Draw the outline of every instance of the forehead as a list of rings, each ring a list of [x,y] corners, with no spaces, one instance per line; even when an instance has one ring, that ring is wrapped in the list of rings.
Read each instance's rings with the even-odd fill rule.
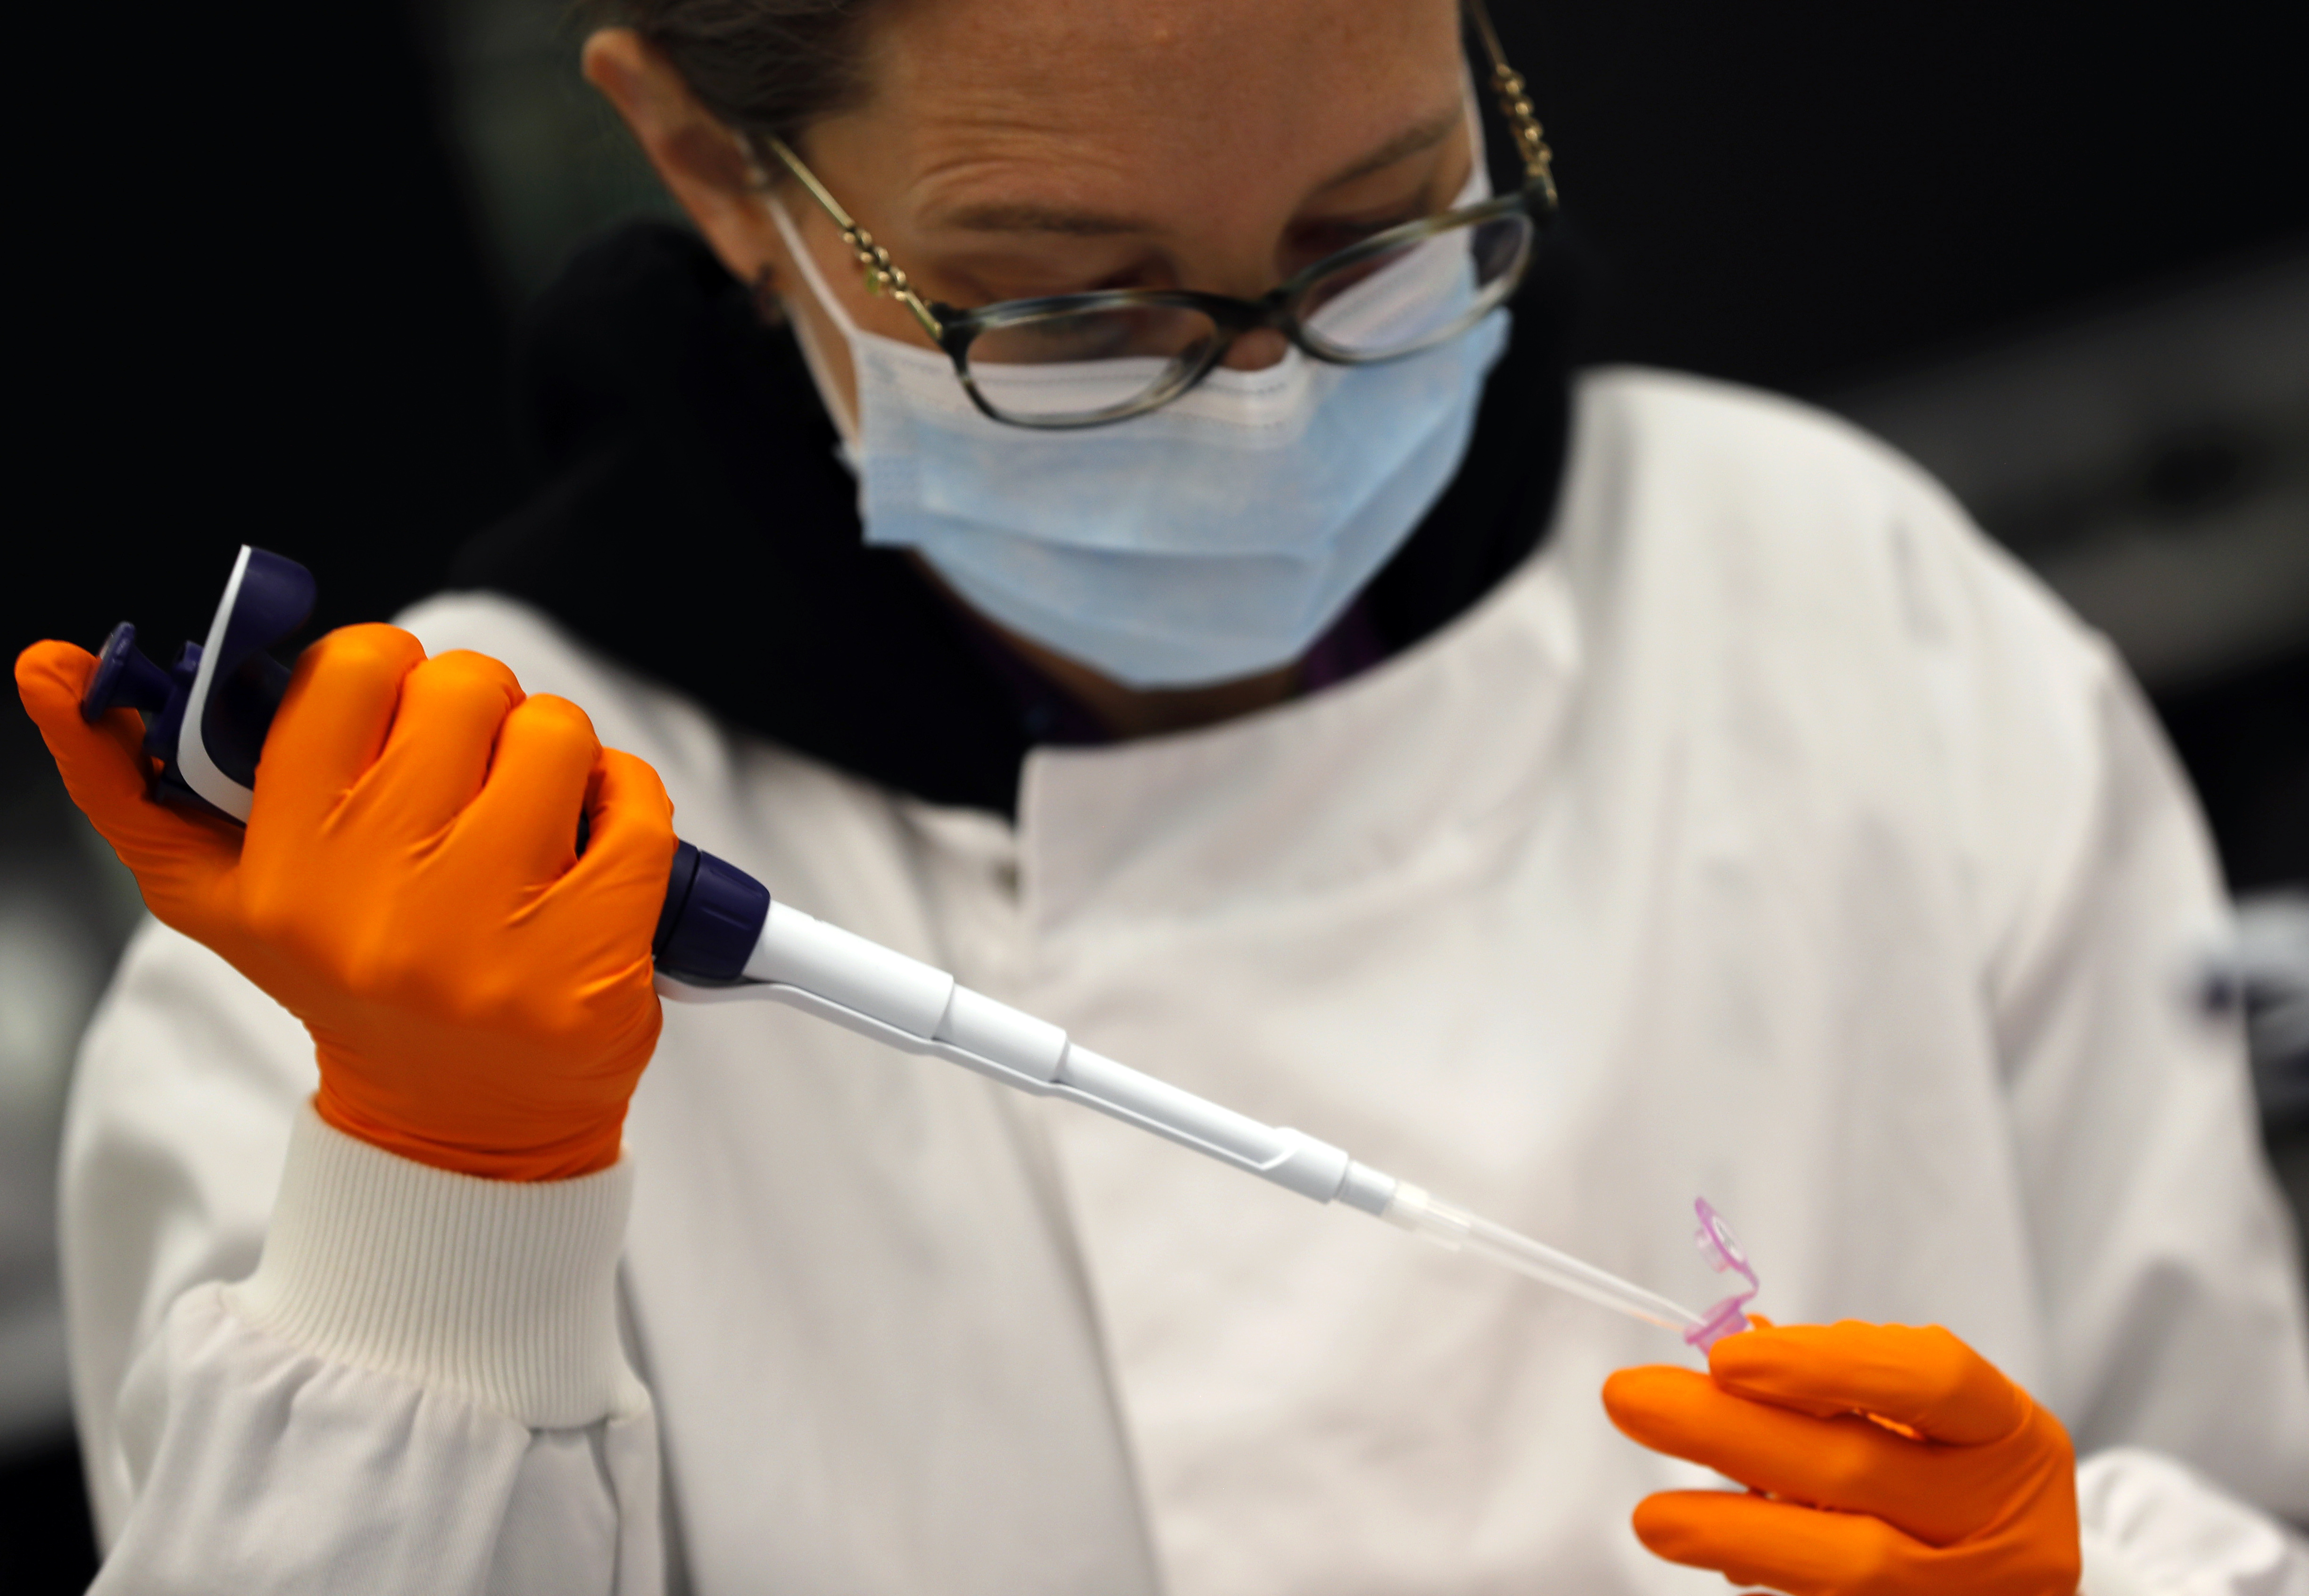
[[[1458,0],[895,0],[873,29],[867,55],[871,99],[831,134],[868,136],[901,181],[945,186],[1064,167],[1094,186],[1103,176],[1135,185],[1202,181],[1256,161],[1284,181],[1330,171],[1451,102],[1460,84]]]

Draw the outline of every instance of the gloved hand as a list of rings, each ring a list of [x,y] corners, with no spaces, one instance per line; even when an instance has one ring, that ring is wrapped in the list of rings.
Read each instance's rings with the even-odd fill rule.
[[[1751,1494],[1677,1490],[1647,1497],[1633,1515],[1638,1538],[1663,1559],[1722,1571],[1734,1584],[1767,1586],[1798,1596],[2075,1596],[2081,1570],[2072,1447],[2061,1424],[1946,1329],[1848,1323],[1753,1330],[1717,1342],[1708,1375],[1665,1366],[1620,1370],[1606,1382],[1603,1400],[1614,1424],[1639,1444],[1703,1464],[1751,1488]]]
[[[432,1166],[503,1179],[561,1179],[615,1162],[626,1107],[662,1025],[650,950],[676,843],[663,786],[644,761],[601,748],[584,712],[558,697],[527,697],[504,665],[469,651],[427,659],[415,637],[386,625],[334,632],[304,652],[264,745],[246,832],[148,800],[139,718],[125,708],[90,726],[78,707],[95,660],[65,643],[36,643],[17,660],[17,686],[75,801],[128,866],[156,918],[216,951],[306,1023],[322,1070],[316,1108],[336,1128]],[[590,829],[583,858],[575,850],[581,810]]]

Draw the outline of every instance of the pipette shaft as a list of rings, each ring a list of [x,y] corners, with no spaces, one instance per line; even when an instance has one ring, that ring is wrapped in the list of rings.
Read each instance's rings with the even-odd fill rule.
[[[1585,1299],[1661,1327],[1682,1333],[1699,1329],[1704,1316],[1585,1262],[1439,1199],[1409,1182],[1397,1182],[1381,1218],[1451,1251],[1465,1249]]]
[[[1452,1250],[1467,1250],[1581,1298],[1665,1328],[1684,1332],[1702,1323],[1700,1315],[1353,1160],[1343,1150],[1292,1128],[1269,1126],[1080,1047],[1059,1027],[962,986],[952,975],[773,901],[738,985],[702,988],[660,976],[659,988],[667,996],[691,1002],[765,997],[803,1010],[898,1049],[946,1060],[1028,1093],[1073,1101],[1324,1203],[1342,1202]]]

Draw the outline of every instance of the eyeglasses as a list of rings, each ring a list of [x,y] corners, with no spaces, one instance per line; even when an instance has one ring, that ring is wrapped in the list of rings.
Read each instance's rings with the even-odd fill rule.
[[[1510,67],[1481,0],[1465,1],[1492,65],[1492,82],[1525,169],[1521,191],[1397,226],[1315,263],[1257,300],[1183,290],[1121,289],[1007,301],[971,310],[924,299],[880,244],[852,218],[783,140],[769,134],[762,142],[832,220],[861,268],[869,293],[896,298],[951,361],[961,384],[978,409],[997,422],[1046,430],[1104,426],[1160,409],[1200,384],[1245,332],[1273,328],[1311,358],[1350,367],[1403,358],[1463,333],[1515,291],[1558,207],[1550,152],[1521,77]]]

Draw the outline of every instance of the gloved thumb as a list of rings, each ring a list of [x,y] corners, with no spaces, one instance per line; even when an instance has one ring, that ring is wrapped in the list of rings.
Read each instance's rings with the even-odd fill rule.
[[[217,877],[232,867],[239,854],[239,834],[234,828],[150,801],[145,793],[151,763],[142,748],[143,729],[135,711],[116,708],[93,725],[82,719],[80,703],[98,661],[85,651],[63,642],[43,641],[26,649],[16,660],[15,677],[21,697],[55,761],[70,796],[136,877],[148,906],[163,922],[197,934],[195,923]]]

